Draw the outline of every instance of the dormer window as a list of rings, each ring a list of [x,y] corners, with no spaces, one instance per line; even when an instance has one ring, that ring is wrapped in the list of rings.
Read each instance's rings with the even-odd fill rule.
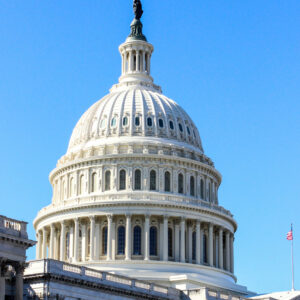
[[[125,128],[128,124],[128,117],[125,116],[123,119],[123,122],[122,123]]]
[[[181,123],[179,123],[178,127],[179,125],[179,129],[182,133],[183,132],[183,128]]]
[[[137,116],[135,118],[135,126],[140,126],[140,118],[141,117]]]
[[[111,127],[115,127],[116,125],[116,117],[114,117],[111,121]]]
[[[152,127],[153,123],[153,122],[151,117],[148,117],[147,120],[147,125],[148,127]]]
[[[173,121],[169,121],[169,126],[171,130],[174,130],[174,125]]]
[[[162,119],[159,119],[159,127],[162,128],[164,127],[164,123]]]

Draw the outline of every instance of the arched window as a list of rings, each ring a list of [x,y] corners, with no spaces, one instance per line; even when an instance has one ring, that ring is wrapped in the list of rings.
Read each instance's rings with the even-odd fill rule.
[[[171,257],[173,256],[173,232],[171,228],[168,228],[168,256]]]
[[[192,236],[192,259],[195,260],[196,258],[196,233],[197,232],[193,231]]]
[[[115,127],[116,125],[116,117],[114,117],[113,119],[112,117],[111,123],[111,127]]]
[[[211,182],[209,182],[208,185],[208,199],[210,203],[211,201]]]
[[[102,130],[105,126],[105,121],[106,123],[105,119],[102,119],[100,124],[100,128],[102,128]]]
[[[105,227],[107,226],[103,227],[102,232],[102,253],[103,255],[107,255],[107,227]]]
[[[60,190],[61,196],[61,200],[64,200],[65,184],[65,181],[62,181],[61,186],[61,192]]]
[[[159,119],[159,127],[162,128],[164,127],[164,123],[163,119]]]
[[[188,126],[187,129],[188,135],[190,135],[190,130]]]
[[[84,193],[84,175],[81,175],[79,181],[79,193],[80,195]]]
[[[97,174],[95,173],[92,174],[91,183],[91,191],[92,193],[96,191],[96,182]]]
[[[177,124],[179,125],[179,129],[182,133],[183,132],[183,128],[181,123]]]
[[[156,190],[156,171],[152,170],[150,173],[150,190]]]
[[[170,172],[166,171],[165,173],[164,180],[165,188],[165,192],[170,192],[171,190],[171,177]]]
[[[125,170],[121,170],[120,172],[119,179],[119,189],[121,190],[125,190],[126,188],[126,172]]]
[[[174,130],[174,125],[173,121],[169,121],[169,126],[171,130]]]
[[[204,199],[204,181],[202,178],[200,181],[200,193],[201,199]]]
[[[190,179],[190,194],[191,196],[195,196],[195,180],[193,176],[191,176]]]
[[[136,127],[140,126],[140,118],[141,117],[137,116],[135,118],[135,126],[138,126]]]
[[[65,252],[66,259],[69,259],[70,257],[70,234],[71,233],[67,232],[65,241],[66,245],[65,243],[66,254]]]
[[[150,255],[153,256],[157,256],[157,228],[154,226],[153,225],[150,229]]]
[[[119,228],[118,226],[118,252],[117,250],[118,255],[124,255],[125,253],[125,228],[124,226],[120,226]]]
[[[123,119],[123,126],[127,126],[128,124],[128,117],[125,116]]]
[[[111,186],[110,188],[111,184],[111,173],[110,171],[106,171],[105,174],[105,191],[106,191],[110,190]]]
[[[134,228],[133,245],[133,255],[141,255],[141,227],[139,226],[135,226]]]
[[[91,241],[90,228],[88,228],[87,233],[87,256],[91,256],[91,250],[90,252],[91,248]]]
[[[204,263],[208,263],[207,250],[207,237],[205,233],[203,236],[203,261]]]
[[[147,123],[148,127],[152,127],[153,121],[152,123],[152,118],[150,117],[147,118]]]
[[[178,193],[183,194],[184,190],[183,189],[183,175],[180,173],[178,176]]]
[[[135,169],[134,180],[134,189],[137,190],[141,190],[141,170],[137,169],[136,171]]]

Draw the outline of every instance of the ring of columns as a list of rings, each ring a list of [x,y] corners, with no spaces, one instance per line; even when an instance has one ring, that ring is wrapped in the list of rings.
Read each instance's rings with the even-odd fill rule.
[[[86,263],[86,262],[99,263],[108,261],[129,260],[147,260],[177,262],[209,266],[233,273],[233,233],[229,230],[213,223],[202,222],[198,219],[194,219],[183,217],[173,217],[168,215],[158,216],[149,214],[145,215],[127,213],[123,215],[96,215],[65,220],[42,227],[38,232],[38,240],[37,255],[38,259],[51,258],[63,261]]]

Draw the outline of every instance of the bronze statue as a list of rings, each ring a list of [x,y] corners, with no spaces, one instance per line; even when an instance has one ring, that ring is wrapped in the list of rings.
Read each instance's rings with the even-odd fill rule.
[[[140,18],[141,18],[143,14],[142,5],[140,0],[134,0],[133,3],[133,8],[135,16],[135,19],[140,20]]]

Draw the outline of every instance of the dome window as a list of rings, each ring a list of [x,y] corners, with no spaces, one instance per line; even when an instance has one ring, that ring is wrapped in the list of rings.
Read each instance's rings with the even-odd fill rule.
[[[162,119],[159,119],[159,127],[162,128],[164,127],[164,123]]]
[[[123,125],[124,127],[128,125],[128,117],[125,116],[123,119]]]
[[[100,127],[103,128],[105,127],[105,119],[103,119],[102,121],[101,119]]]
[[[169,124],[170,129],[173,130],[174,130],[174,125],[173,121],[170,121]]]
[[[147,123],[148,127],[152,127],[153,124],[152,119],[153,118],[149,117],[147,119]]]
[[[189,127],[187,127],[188,136],[189,135],[191,134]]]
[[[182,133],[183,132],[183,128],[181,123],[179,123],[179,129]]]
[[[116,117],[114,117],[111,121],[111,127],[115,127],[116,125]]]
[[[141,117],[137,116],[135,118],[135,124],[136,126],[140,126],[140,118]]]
[[[193,130],[193,133],[195,139],[196,137],[195,130]]]

